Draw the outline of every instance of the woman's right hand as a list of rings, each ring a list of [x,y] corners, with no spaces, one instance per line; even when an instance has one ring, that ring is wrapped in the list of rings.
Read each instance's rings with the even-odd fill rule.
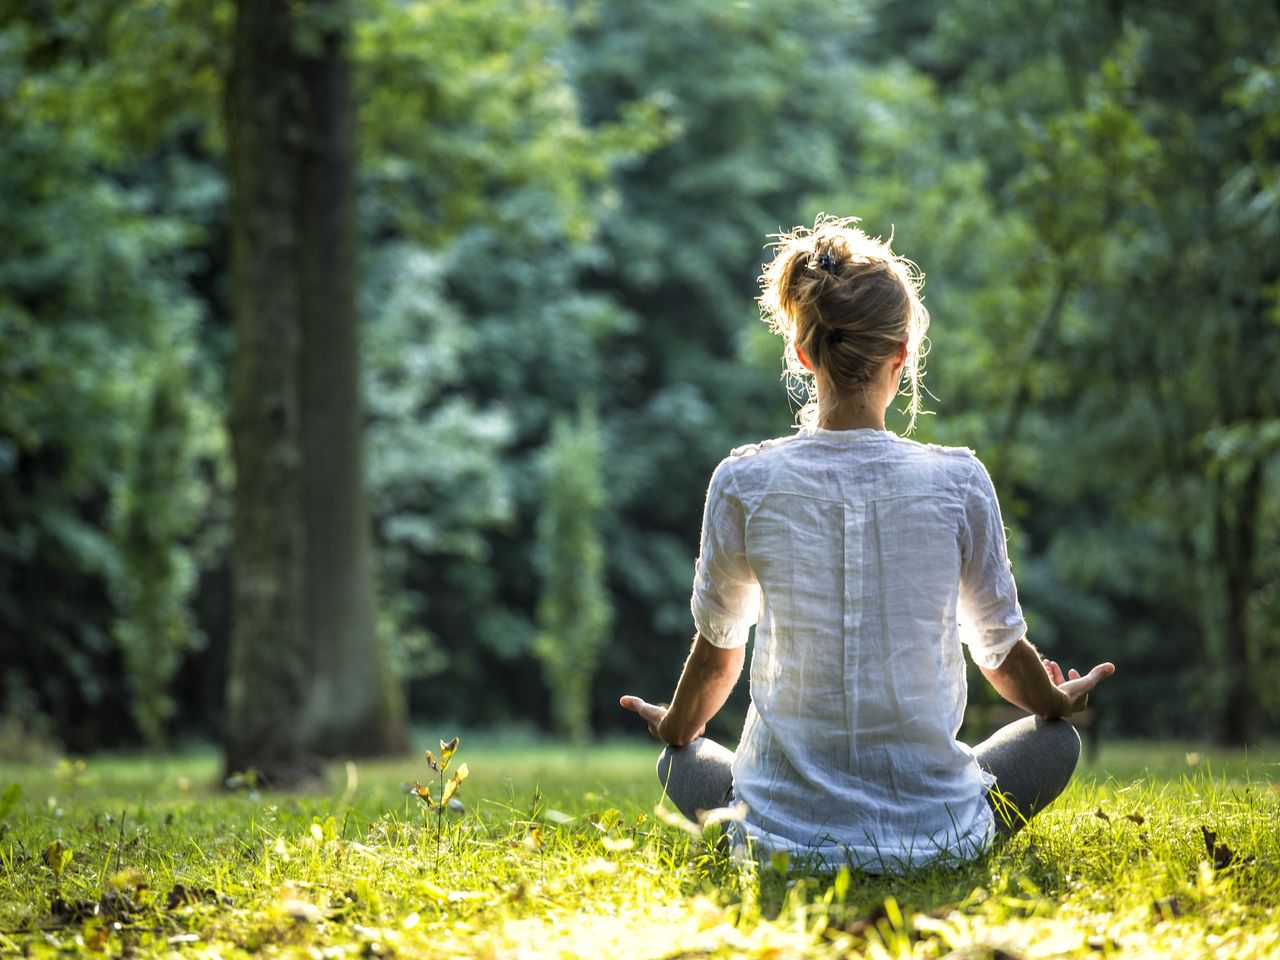
[[[661,729],[662,722],[666,719],[669,709],[666,704],[655,704],[649,703],[637,696],[629,695],[623,695],[619,701],[620,706],[639,715],[647,723],[650,732],[656,739],[668,743],[672,743],[663,733]],[[696,732],[691,739],[705,735],[705,723]]]
[[[651,735],[660,740],[662,739],[659,728],[668,711],[666,705],[649,703],[638,696],[625,695],[620,698],[619,703],[621,707],[635,713],[647,723]]]
[[[1069,669],[1065,675],[1057,662],[1044,658],[1043,663],[1051,681],[1067,698],[1067,704],[1060,716],[1066,717],[1083,710],[1087,705],[1089,693],[1103,680],[1115,673],[1115,666],[1110,662],[1105,662],[1096,666],[1083,676],[1073,668]]]

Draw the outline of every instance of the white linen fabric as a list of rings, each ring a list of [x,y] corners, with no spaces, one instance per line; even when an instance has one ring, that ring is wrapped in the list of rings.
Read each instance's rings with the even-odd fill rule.
[[[742,646],[757,623],[750,673],[751,702],[733,766],[734,798],[748,805],[744,828],[757,844],[880,873],[943,859],[972,857],[991,843],[994,823],[984,792],[995,782],[957,738],[967,696],[962,640],[978,665],[995,668],[1026,631],[1009,563],[997,498],[987,471],[970,450],[919,444],[886,431],[804,428],[796,435],[737,449],[716,468],[709,485],[691,606],[698,632],[717,647]]]

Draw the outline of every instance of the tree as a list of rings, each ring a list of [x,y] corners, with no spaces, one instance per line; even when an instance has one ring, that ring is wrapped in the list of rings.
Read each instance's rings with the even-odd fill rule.
[[[301,327],[297,313],[301,297],[296,212],[302,203],[296,158],[303,109],[298,88],[295,13],[284,4],[244,2],[238,3],[227,95],[233,302],[235,337],[229,418],[236,478],[233,517],[233,612],[224,754],[227,773],[255,769],[267,782],[289,787],[315,776],[318,768],[309,755],[301,721],[308,697],[310,651],[306,636],[302,458],[298,383]]]
[[[233,280],[236,332],[230,417],[237,477],[234,523],[234,615],[225,748],[228,772],[252,767],[269,780],[287,785],[311,775],[315,750],[372,752],[399,747],[403,721],[374,632],[372,582],[364,506],[357,368],[352,118],[345,61],[346,5],[336,0],[301,7],[247,2],[238,4],[228,98]]]
[[[298,178],[297,235],[298,302],[303,525],[305,530],[305,632],[315,656],[303,735],[307,743],[326,754],[376,754],[404,747],[403,701],[376,632],[369,517],[365,497],[359,323],[356,298],[357,234],[355,219],[355,117],[347,52],[350,14],[345,0],[317,0],[299,12],[294,35],[298,55],[296,81],[301,92],[299,141],[291,145]]]

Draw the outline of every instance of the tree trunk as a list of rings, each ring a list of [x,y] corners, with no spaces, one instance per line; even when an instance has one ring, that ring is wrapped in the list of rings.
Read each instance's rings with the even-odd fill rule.
[[[355,275],[353,112],[345,57],[346,11],[344,0],[314,0],[302,6],[275,0],[239,0],[233,66],[228,82],[233,278],[236,317],[231,424],[236,470],[233,618],[225,760],[229,772],[253,767],[274,784],[289,785],[315,774],[317,753],[383,753],[403,745],[403,715],[376,639],[368,519],[364,500]]]
[[[402,702],[386,669],[375,628],[375,609],[368,512],[364,492],[356,275],[357,260],[354,181],[355,121],[346,51],[346,13],[344,0],[313,0],[307,11],[320,29],[300,66],[304,113],[301,130],[305,148],[299,158],[299,201],[301,298],[302,504],[307,537],[305,626],[313,651],[314,677],[305,718],[306,742],[324,754],[376,754],[402,749],[405,740]]]
[[[303,622],[304,604],[301,457],[297,382],[300,284],[296,269],[298,184],[294,169],[284,159],[296,153],[298,91],[293,72],[292,13],[285,3],[242,0],[237,9],[232,67],[227,86],[232,276],[235,330],[230,416],[236,486],[233,520],[233,612],[224,752],[227,773],[254,769],[271,785],[295,786],[318,771],[303,745],[301,719],[310,679]]]

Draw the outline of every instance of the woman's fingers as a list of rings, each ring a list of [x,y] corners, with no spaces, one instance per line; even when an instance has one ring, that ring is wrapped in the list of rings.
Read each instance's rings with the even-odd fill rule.
[[[650,712],[654,709],[654,705],[648,703],[639,696],[625,695],[620,698],[619,702],[622,707],[643,716]]]
[[[638,714],[642,718],[652,724],[660,721],[667,711],[658,705],[651,704],[639,697],[630,695],[620,697],[619,702],[620,706]]]
[[[1082,677],[1075,669],[1071,671],[1071,680],[1078,681],[1081,688],[1087,692],[1095,688],[1100,682],[1113,674],[1115,670],[1113,663],[1107,662],[1096,666]]]
[[[1057,685],[1071,697],[1078,697],[1086,695],[1090,692],[1103,680],[1112,675],[1115,671],[1114,664],[1107,662],[1096,666],[1086,675],[1082,676],[1074,669],[1069,672],[1069,679],[1064,683]]]
[[[1089,677],[1093,679],[1095,684],[1108,677],[1114,674],[1116,668],[1112,662],[1105,662],[1096,666],[1089,672]]]

